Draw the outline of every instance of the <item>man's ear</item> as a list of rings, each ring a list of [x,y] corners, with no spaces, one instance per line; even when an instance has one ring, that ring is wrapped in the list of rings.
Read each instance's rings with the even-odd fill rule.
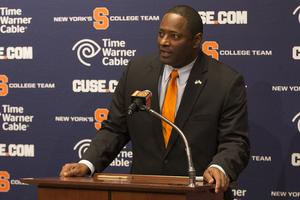
[[[194,42],[194,48],[198,48],[200,45],[202,41],[202,37],[203,37],[202,33],[198,33],[194,36],[193,40]]]

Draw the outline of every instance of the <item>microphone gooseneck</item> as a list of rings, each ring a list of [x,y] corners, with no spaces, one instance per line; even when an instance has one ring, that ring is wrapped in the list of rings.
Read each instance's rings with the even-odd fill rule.
[[[166,118],[161,115],[149,107],[144,105],[139,109],[147,111],[150,114],[155,116],[164,121],[174,128],[180,135],[182,138],[184,142],[186,147],[186,151],[188,164],[189,185],[187,186],[192,187],[196,186],[195,185],[196,179],[196,172],[193,164],[192,157],[191,149],[185,136],[181,130],[173,123]]]
[[[191,187],[195,187],[196,177],[196,172],[193,164],[191,150],[189,146],[188,142],[185,136],[181,130],[173,123],[166,118],[161,115],[150,108],[151,104],[151,100],[150,99],[152,95],[151,91],[147,90],[141,92],[146,92],[148,94],[143,96],[147,96],[147,100],[146,98],[137,98],[138,95],[140,91],[136,91],[131,97],[132,97],[132,104],[128,107],[127,112],[128,115],[132,115],[136,110],[146,111],[150,114],[164,121],[171,126],[179,133],[183,140],[185,144],[188,164],[188,170],[189,182],[188,186]]]

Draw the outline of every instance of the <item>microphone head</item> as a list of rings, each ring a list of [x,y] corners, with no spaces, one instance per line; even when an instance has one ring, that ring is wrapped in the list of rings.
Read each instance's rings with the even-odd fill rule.
[[[134,102],[134,100],[138,99],[142,100],[143,104],[149,107],[151,107],[151,102],[152,92],[150,90],[146,90],[140,91],[138,90],[134,92],[131,96],[131,102]]]
[[[149,90],[145,90],[142,92],[148,92],[150,96],[151,99],[152,97],[152,92]]]

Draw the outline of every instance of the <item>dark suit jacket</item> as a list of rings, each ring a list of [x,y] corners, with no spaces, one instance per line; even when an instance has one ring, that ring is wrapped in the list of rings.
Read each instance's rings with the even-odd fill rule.
[[[201,50],[189,77],[177,115],[174,123],[184,132],[192,151],[192,156],[197,175],[201,175],[210,164],[216,164],[222,167],[232,180],[236,180],[248,163],[250,147],[248,133],[246,92],[243,77],[230,67],[206,55]],[[150,90],[153,94],[151,108],[160,113],[158,98],[158,82],[163,65],[157,53],[133,59],[129,63],[121,78],[113,96],[107,121],[102,122],[102,127],[94,137],[89,148],[84,154],[82,159],[86,159],[93,163],[98,173],[104,170],[117,155],[126,143],[131,140],[133,153],[133,159],[131,173],[138,174],[167,175],[187,175],[188,167],[184,142],[177,132],[172,132],[167,149],[165,150],[161,121],[144,111],[139,111],[130,116],[126,115],[126,110],[131,103],[131,94],[137,90]],[[203,84],[196,84],[195,80],[200,80]]]

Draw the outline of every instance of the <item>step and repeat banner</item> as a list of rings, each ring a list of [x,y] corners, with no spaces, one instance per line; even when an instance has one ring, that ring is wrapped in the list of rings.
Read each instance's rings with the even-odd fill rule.
[[[183,1],[179,0],[167,1],[91,0],[87,1],[73,0],[60,1],[56,0],[47,1],[23,0],[1,0],[0,5],[0,200],[23,199],[37,199],[37,188],[20,182],[19,178],[34,177],[47,177],[58,176],[62,166],[68,162],[77,162],[87,148],[93,136],[101,126],[101,122],[107,118],[111,99],[120,77],[130,59],[135,57],[157,52],[157,43],[158,27],[163,16],[171,7],[182,4],[186,4],[196,9],[202,17],[204,25],[203,51],[214,58],[226,63],[243,75],[247,86],[250,134],[252,148],[250,162],[248,166],[238,179],[239,185],[233,188],[233,192],[235,200],[300,199],[300,103],[300,0],[229,1],[217,0],[213,1],[205,0]],[[109,173],[129,173],[133,153],[129,142],[105,171]]]

